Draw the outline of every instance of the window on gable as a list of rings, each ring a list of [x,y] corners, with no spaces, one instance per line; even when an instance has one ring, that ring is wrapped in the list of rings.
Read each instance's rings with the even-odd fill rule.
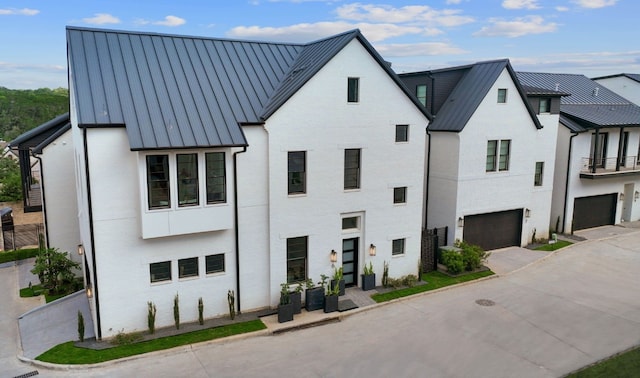
[[[171,261],[162,261],[164,262],[152,263],[150,265],[150,281],[151,283],[171,280]]]
[[[353,189],[360,189],[360,149],[345,149],[344,170],[344,190]]]
[[[293,283],[305,281],[308,276],[307,273],[307,260],[308,240],[307,236],[302,237],[288,238],[287,241],[287,283]]]
[[[213,255],[209,255],[205,257],[205,262],[206,274],[220,273],[225,271],[225,261],[224,254],[215,254]]]
[[[288,152],[288,194],[301,194],[306,193],[306,151],[294,151],[292,152]]]
[[[395,187],[394,190],[393,203],[395,204],[406,203],[406,199],[407,187]]]
[[[396,239],[392,241],[392,255],[401,255],[405,253],[405,239]]]
[[[395,130],[395,142],[407,142],[408,140],[409,125],[396,125]]]
[[[539,114],[546,113],[550,113],[550,109],[551,99],[549,98],[540,98],[539,101],[539,107],[538,112]]]
[[[505,88],[501,88],[499,89],[498,90],[498,95],[497,102],[500,103],[506,103],[507,101],[507,89]]]
[[[225,160],[225,152],[215,152],[213,153],[205,153],[206,182],[207,204],[226,202],[226,183]]]
[[[416,86],[416,96],[418,100],[422,105],[426,107],[427,101],[427,85],[422,84]]]
[[[355,103],[359,102],[359,78],[354,77],[350,77],[349,79],[348,77],[348,102],[351,103]]]
[[[150,209],[166,208],[170,207],[170,200],[169,159],[168,155],[149,155],[146,157],[147,165],[147,178],[148,200],[148,205]]]
[[[178,204],[181,207],[198,205],[199,201],[198,166],[198,155],[194,153],[192,154],[177,154],[177,172],[178,176],[177,180]]]
[[[544,162],[536,162],[535,166],[534,181],[534,186],[542,186],[543,182],[543,178]]]
[[[510,150],[510,140],[489,140],[487,144],[486,169],[487,172],[497,171],[505,171],[509,170]]]
[[[179,278],[183,278],[194,277],[198,276],[198,257],[192,257],[194,258],[179,259],[178,262]]]

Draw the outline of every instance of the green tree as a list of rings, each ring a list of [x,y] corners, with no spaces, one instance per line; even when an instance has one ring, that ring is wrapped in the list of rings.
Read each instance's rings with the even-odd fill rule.
[[[41,251],[36,258],[34,268],[30,271],[39,277],[43,287],[52,295],[72,293],[76,288],[74,284],[75,280],[74,270],[80,269],[80,265],[67,257],[68,252],[61,252],[56,248],[49,248]]]
[[[22,200],[22,188],[19,164],[15,160],[8,158],[0,158],[0,202],[13,202]]]

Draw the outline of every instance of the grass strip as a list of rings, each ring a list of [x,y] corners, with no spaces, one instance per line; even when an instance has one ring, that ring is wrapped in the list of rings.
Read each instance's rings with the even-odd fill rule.
[[[36,360],[58,364],[93,364],[170,348],[226,337],[239,334],[247,333],[265,329],[266,327],[260,319],[201,330],[173,336],[169,336],[137,343],[118,346],[109,349],[97,350],[81,348],[75,346],[73,341],[67,342],[56,346],[45,352],[36,358]]]
[[[624,378],[635,378],[639,376],[640,368],[640,347],[635,347],[637,348],[622,353],[583,369],[568,375],[567,378],[609,378],[613,377]]]
[[[535,248],[535,250],[544,251],[554,251],[570,245],[574,243],[564,240],[559,240],[555,242],[556,243],[542,245],[538,247]]]
[[[45,295],[45,302],[48,303],[65,296],[70,294],[58,294],[54,295],[46,294],[46,292],[39,283],[38,285],[33,285],[30,289],[29,287],[20,289],[19,293],[21,298],[36,297],[41,295]]]
[[[36,247],[31,249],[27,249],[13,250],[4,252],[0,252],[0,264],[13,261],[21,260],[37,256],[39,251]]]
[[[379,303],[419,293],[434,290],[439,288],[473,280],[492,275],[495,273],[487,269],[486,271],[476,272],[458,276],[452,277],[440,272],[436,271],[429,272],[422,275],[422,280],[427,282],[426,284],[400,289],[384,293],[378,293],[371,296],[373,300]]]

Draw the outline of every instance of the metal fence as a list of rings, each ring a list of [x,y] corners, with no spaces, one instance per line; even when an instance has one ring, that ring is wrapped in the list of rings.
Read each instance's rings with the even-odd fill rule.
[[[13,250],[30,246],[38,246],[39,237],[44,231],[44,227],[42,223],[38,224],[15,225],[7,228],[13,228],[2,231],[3,247],[4,250]]]
[[[437,252],[440,247],[447,245],[448,241],[448,227],[444,227],[440,228],[426,229],[422,231],[421,260],[423,271],[426,272],[437,270]]]

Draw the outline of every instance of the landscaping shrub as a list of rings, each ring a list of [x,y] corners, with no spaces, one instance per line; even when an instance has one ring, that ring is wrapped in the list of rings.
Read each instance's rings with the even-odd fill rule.
[[[446,267],[448,272],[452,274],[457,274],[463,271],[465,265],[462,254],[456,251],[452,250],[442,250],[441,254],[441,258],[442,264]]]

